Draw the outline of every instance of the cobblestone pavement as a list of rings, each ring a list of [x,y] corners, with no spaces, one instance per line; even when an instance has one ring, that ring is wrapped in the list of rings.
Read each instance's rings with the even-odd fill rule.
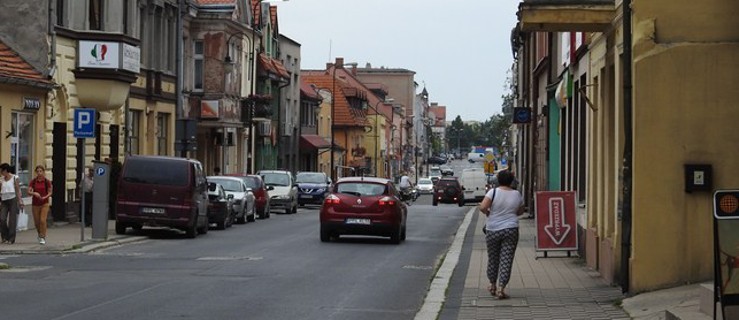
[[[566,257],[566,253],[560,252],[549,253],[549,258],[543,258],[543,253],[535,253],[535,231],[534,220],[521,220],[519,245],[516,254],[511,280],[506,291],[512,298],[501,300],[494,299],[486,289],[489,284],[485,272],[487,261],[484,236],[481,230],[485,217],[478,214],[477,223],[470,226],[473,230],[471,258],[466,275],[460,303],[450,303],[448,307],[458,306],[457,319],[464,320],[491,319],[631,319],[618,305],[622,296],[619,288],[609,285],[595,272],[586,267],[582,259],[575,257]],[[468,237],[465,246],[470,244]]]

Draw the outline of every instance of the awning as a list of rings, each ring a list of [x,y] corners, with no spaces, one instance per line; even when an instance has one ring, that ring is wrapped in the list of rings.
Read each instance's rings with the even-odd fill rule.
[[[331,147],[331,143],[322,137],[317,135],[309,134],[303,134],[300,138],[300,148],[315,149],[326,149]]]
[[[275,76],[273,77],[288,79],[289,81],[290,76],[283,64],[278,60],[272,58],[263,53],[260,53],[258,61],[259,61],[260,68],[265,74]]]
[[[525,0],[519,3],[518,15],[522,32],[603,32],[606,28],[610,27],[612,22],[616,17],[616,10],[614,0]]]

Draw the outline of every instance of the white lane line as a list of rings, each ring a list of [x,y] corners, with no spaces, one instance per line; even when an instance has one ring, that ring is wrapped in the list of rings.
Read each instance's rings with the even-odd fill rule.
[[[122,301],[135,296],[139,294],[147,292],[168,284],[166,281],[165,283],[161,283],[153,286],[148,287],[138,291],[110,300],[82,309],[51,319],[54,320],[59,320],[69,318],[73,316],[78,315],[97,308],[104,306]]]
[[[465,236],[471,221],[476,212],[476,208],[470,208],[458,229],[452,244],[449,249],[441,266],[434,277],[421,309],[418,311],[414,319],[417,320],[430,320],[437,319],[446,298],[445,294],[448,287],[454,271],[459,261]]]

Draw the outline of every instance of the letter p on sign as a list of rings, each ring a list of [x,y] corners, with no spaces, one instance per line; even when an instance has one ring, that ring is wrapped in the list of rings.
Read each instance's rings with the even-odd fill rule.
[[[75,138],[95,138],[95,109],[74,109],[74,113],[73,132]]]

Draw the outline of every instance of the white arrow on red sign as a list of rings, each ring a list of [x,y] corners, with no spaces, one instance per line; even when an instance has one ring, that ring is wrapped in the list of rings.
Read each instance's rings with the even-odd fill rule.
[[[549,198],[549,222],[544,228],[546,232],[555,244],[560,245],[564,240],[571,229],[571,226],[566,223],[564,209],[564,198]]]

